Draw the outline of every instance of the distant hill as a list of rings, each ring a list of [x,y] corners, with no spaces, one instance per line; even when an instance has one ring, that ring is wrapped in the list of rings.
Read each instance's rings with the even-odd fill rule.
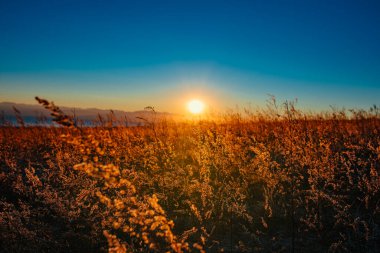
[[[106,110],[94,108],[82,108],[64,107],[65,106],[59,108],[66,114],[75,117],[86,124],[90,124],[94,121],[99,121],[99,117],[106,121],[112,116],[113,119],[127,125],[132,126],[144,124],[145,120],[153,120],[154,117],[158,118],[167,117],[173,117],[174,115],[169,113],[157,112],[155,114],[151,111],[147,110],[128,112],[127,111],[115,110]],[[15,107],[20,113],[26,124],[36,124],[39,119],[46,119],[47,124],[51,122],[50,112],[38,104],[34,105],[8,102],[0,102],[0,115],[6,120],[13,123],[16,122],[16,113],[14,109]]]

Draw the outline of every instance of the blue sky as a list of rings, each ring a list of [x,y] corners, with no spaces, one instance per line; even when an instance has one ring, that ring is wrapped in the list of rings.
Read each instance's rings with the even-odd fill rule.
[[[80,1],[60,0],[37,1],[0,0],[0,100],[32,103],[35,95],[46,97],[61,105],[137,110],[151,104],[160,110],[180,112],[187,99],[199,97],[215,108],[264,104],[268,94],[273,94],[280,100],[298,98],[302,107],[315,110],[328,109],[330,105],[367,108],[380,102],[380,1],[323,0],[233,1]]]

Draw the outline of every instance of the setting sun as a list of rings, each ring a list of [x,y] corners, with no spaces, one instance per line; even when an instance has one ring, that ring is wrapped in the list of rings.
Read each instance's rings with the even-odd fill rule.
[[[196,100],[192,100],[188,103],[187,107],[190,113],[191,112],[193,114],[199,114],[203,112],[204,108],[204,103],[202,101]]]

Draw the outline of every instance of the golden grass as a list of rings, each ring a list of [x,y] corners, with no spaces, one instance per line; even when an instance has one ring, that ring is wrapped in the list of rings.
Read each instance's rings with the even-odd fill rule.
[[[138,127],[77,127],[73,120],[52,103],[38,98],[38,102],[51,111],[55,121],[65,127],[1,127],[1,175],[0,224],[2,231],[0,249],[5,252],[31,251],[112,252],[305,252],[378,252],[380,237],[380,121],[377,107],[367,111],[335,111],[323,114],[306,114],[296,109],[293,102],[278,106],[274,103],[267,109],[260,112],[231,113],[217,119],[183,122],[160,120]]]

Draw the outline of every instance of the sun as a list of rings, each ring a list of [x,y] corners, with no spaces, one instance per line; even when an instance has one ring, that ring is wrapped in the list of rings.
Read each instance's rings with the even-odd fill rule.
[[[203,112],[204,108],[204,103],[202,101],[194,99],[189,102],[188,101],[187,108],[188,109],[190,113],[195,114],[199,114]]]

